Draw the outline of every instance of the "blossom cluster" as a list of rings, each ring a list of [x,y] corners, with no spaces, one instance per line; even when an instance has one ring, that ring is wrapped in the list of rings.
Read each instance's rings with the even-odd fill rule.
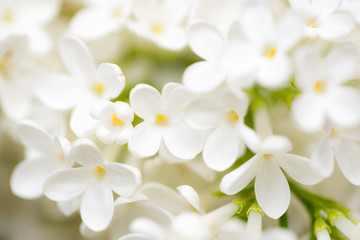
[[[0,0],[0,91],[1,121],[9,125],[8,131],[24,148],[24,157],[13,170],[9,181],[12,193],[24,199],[46,198],[56,202],[59,211],[67,216],[79,213],[82,222],[78,229],[84,238],[124,240],[219,240],[242,239],[262,240],[279,239],[360,239],[360,226],[355,222],[360,196],[347,196],[346,200],[330,199],[324,189],[314,194],[311,189],[321,189],[321,182],[337,178],[334,173],[339,169],[348,187],[357,192],[360,182],[360,89],[358,85],[360,60],[360,0],[102,0],[63,1],[59,0]],[[160,69],[169,67],[159,59],[160,54],[185,67],[180,73],[173,70],[160,85]],[[294,211],[306,211],[310,218],[302,220]],[[147,68],[148,64],[158,65],[153,72]],[[130,49],[135,49],[127,55],[122,53]],[[136,67],[130,68],[129,61]]]

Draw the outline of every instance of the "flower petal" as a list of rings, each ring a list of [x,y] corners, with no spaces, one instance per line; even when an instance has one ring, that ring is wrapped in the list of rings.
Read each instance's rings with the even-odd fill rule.
[[[74,143],[72,148],[70,152],[70,158],[71,158],[76,162],[84,166],[91,166],[100,165],[104,162],[102,153],[101,152],[95,144],[91,141],[87,139],[79,139]]]
[[[130,137],[128,147],[129,151],[139,157],[148,157],[153,155],[157,153],[160,147],[161,142],[162,138],[162,129],[151,124],[146,122],[142,122],[135,127],[132,136]]]
[[[199,195],[191,186],[187,185],[180,185],[182,186],[178,186],[177,189],[180,193],[189,203],[192,206],[199,212],[201,212],[200,201]]]
[[[326,40],[336,40],[347,36],[354,30],[356,25],[355,24],[353,20],[349,15],[342,13],[334,13],[336,14],[331,14],[322,19],[321,23],[318,29],[318,33],[320,37]]]
[[[313,169],[323,176],[324,178],[328,177],[333,173],[334,169],[334,154],[332,148],[331,143],[328,137],[322,137],[318,143],[311,157],[311,162]]]
[[[129,98],[131,106],[136,115],[137,115],[143,119],[153,121],[157,113],[161,113],[162,109],[163,101],[161,96],[159,92],[154,88],[148,85],[144,84],[138,84],[131,90]]]
[[[62,61],[66,68],[74,75],[90,79],[95,76],[95,63],[89,50],[81,41],[73,37],[66,36],[60,40],[59,49],[59,53],[62,59]]]
[[[122,71],[119,67],[118,65],[109,63],[103,63],[99,65],[99,66],[96,73],[99,80],[100,81],[104,84],[104,91],[102,94],[104,98],[109,99],[109,100],[117,97],[123,90],[125,86],[125,77]]]
[[[261,207],[265,214],[269,216],[270,218],[277,219],[285,213],[289,206],[290,200],[290,191],[288,183],[286,179],[279,166],[276,165],[273,161],[269,160],[263,160],[258,173],[255,180],[255,195],[260,207]]]
[[[285,153],[281,154],[276,154],[276,158],[278,159],[280,163],[280,167],[295,180],[300,183],[307,185],[313,185],[318,183],[322,180],[322,176],[315,171],[312,167],[309,160],[307,158],[291,154]]]
[[[119,163],[106,163],[105,165],[108,172],[107,179],[110,185],[112,190],[121,196],[130,196],[134,194],[141,182],[141,174],[139,170],[137,168],[123,164]]]
[[[282,153],[290,151],[292,149],[292,145],[290,141],[287,137],[272,135],[274,136],[270,136],[264,139],[260,146],[259,151],[260,152],[265,154],[269,154]]]
[[[360,173],[359,175],[360,167],[360,163],[359,159],[360,153],[360,146],[357,142],[353,141],[343,140],[339,140],[337,141],[333,141],[333,149],[335,158],[337,163],[345,177],[347,178],[349,182],[355,185],[360,185]]]
[[[95,119],[91,117],[90,113],[91,111],[92,103],[90,102],[86,102],[80,104],[76,106],[71,115],[70,120],[70,127],[73,132],[79,137],[87,137],[96,132],[96,125],[99,123]]]
[[[225,125],[216,129],[208,138],[205,143],[203,151],[203,156],[205,164],[210,168],[217,171],[223,171],[227,169],[232,166],[232,165],[241,154],[240,150],[243,143],[240,139],[240,135],[236,128],[229,126]]]
[[[191,90],[195,92],[207,92],[213,90],[219,86],[224,81],[226,76],[225,72],[221,69],[217,63],[213,62],[204,61],[200,61],[193,64],[188,67],[184,72],[182,82]]]
[[[189,46],[197,55],[206,60],[215,60],[218,54],[225,46],[225,41],[220,31],[214,26],[207,22],[203,21],[196,21],[190,25],[188,34],[189,40]]]
[[[259,164],[259,157],[256,155],[250,159],[239,167],[233,171],[225,175],[222,180],[220,184],[220,190],[226,194],[231,195],[235,194],[240,191],[248,185],[253,179],[256,175],[258,170]]]
[[[113,194],[110,188],[105,185],[101,183],[97,183],[88,187],[88,188],[84,194],[81,203],[80,210],[80,214],[83,221],[85,225],[94,231],[101,231],[107,228],[111,221],[113,216],[114,211],[114,207]]]
[[[75,198],[82,194],[91,183],[92,177],[93,177],[90,168],[79,167],[81,168],[76,168],[60,170],[55,172],[48,177],[43,186],[43,190],[46,196],[50,199],[56,201],[67,201]]]
[[[190,127],[184,122],[178,122],[173,124],[168,128],[164,131],[164,135],[163,137],[164,143],[170,152],[177,157],[184,159],[190,159],[194,158],[197,154],[201,152],[203,144],[203,140],[201,136],[198,131]]]

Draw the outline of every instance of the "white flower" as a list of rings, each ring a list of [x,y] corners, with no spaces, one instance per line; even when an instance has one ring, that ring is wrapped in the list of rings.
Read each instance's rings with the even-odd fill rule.
[[[109,101],[104,101],[106,102],[97,103],[93,112],[92,116],[100,122],[96,129],[96,135],[103,143],[108,144],[113,143],[115,140],[117,144],[123,144],[127,143],[133,131],[133,127],[131,123],[134,117],[134,113],[128,104],[120,101],[114,103]]]
[[[31,199],[37,198],[43,195],[42,187],[47,177],[57,170],[69,167],[71,166],[68,156],[70,149],[70,143],[65,138],[59,137],[52,137],[44,130],[32,122],[27,121],[23,121],[18,124],[17,131],[20,142],[23,144],[26,150],[25,155],[25,159],[18,164],[13,171],[10,182],[11,189],[14,194],[22,198]]]
[[[57,14],[60,9],[60,0],[34,0],[30,1],[24,0],[11,0],[9,1],[0,1],[0,39],[6,38],[8,35],[17,34],[26,35],[29,39],[29,46],[31,50],[37,53],[45,53],[52,49],[52,41],[44,28]]]
[[[360,146],[358,142],[360,137],[359,127],[355,128],[347,129],[335,126],[331,126],[328,122],[321,133],[323,135],[318,142],[311,157],[314,169],[325,177],[329,177],[334,171],[334,159],[335,159],[341,171],[349,182],[355,185],[360,185],[360,175],[359,177],[360,163],[358,157],[360,153]]]
[[[336,217],[334,220],[333,218],[333,223],[337,229],[338,228],[348,239],[352,240],[356,240],[360,239],[360,228],[347,218],[343,215]]]
[[[130,14],[131,10],[131,0],[104,0],[106,1],[86,0],[87,6],[76,13],[72,19],[69,26],[71,32],[86,40],[95,40],[108,35],[122,29],[128,18]]]
[[[258,204],[269,217],[276,219],[280,217],[288,208],[290,201],[290,189],[286,178],[282,170],[295,180],[306,185],[312,185],[317,183],[322,179],[312,168],[308,159],[303,157],[287,153],[292,147],[291,143],[285,136],[280,136],[272,135],[269,120],[264,110],[259,110],[259,115],[256,116],[257,120],[256,128],[259,130],[257,135],[252,129],[244,127],[241,129],[246,145],[256,154],[238,168],[224,176],[220,184],[221,191],[230,195],[235,194],[240,191],[250,183],[255,177],[255,193]]]
[[[203,152],[204,163],[210,168],[217,171],[222,171],[228,169],[236,160],[240,156],[244,153],[245,147],[240,134],[239,128],[244,124],[243,120],[247,110],[248,104],[248,99],[245,93],[226,90],[222,93],[220,100],[206,99],[197,99],[190,102],[185,106],[184,118],[192,127],[200,129],[212,129],[212,132],[205,141]]]
[[[159,46],[166,49],[177,51],[185,47],[187,43],[185,28],[182,23],[185,19],[187,12],[189,1],[185,0],[181,1],[173,0],[133,0],[133,10],[134,20],[129,25],[130,29],[140,36],[150,40]]]
[[[345,83],[353,78],[356,70],[358,58],[357,51],[350,47],[341,47],[331,51],[324,60],[320,56],[320,52],[312,48],[305,49],[298,54],[297,59],[297,72],[295,82],[296,86],[303,92],[293,101],[292,109],[294,118],[299,125],[304,130],[311,132],[322,129],[327,119],[337,125],[348,127],[356,126],[360,121],[360,92],[353,87],[344,85]]]
[[[118,96],[125,86],[125,77],[121,70],[117,65],[108,63],[103,63],[96,67],[95,63],[87,47],[80,41],[72,37],[65,37],[60,40],[59,51],[64,65],[71,75],[66,75],[58,74],[50,78],[49,82],[44,82],[36,91],[41,101],[47,106],[56,110],[65,110],[75,106],[70,119],[70,127],[78,137],[83,137],[88,136],[94,132],[98,122],[90,116],[90,108],[97,100],[110,100]]]
[[[320,0],[305,1],[299,0],[288,0],[292,8],[302,14],[305,18],[305,22],[304,27],[306,30],[308,36],[313,38],[317,36],[323,39],[328,40],[337,40],[347,36],[355,29],[355,25],[353,20],[347,13],[338,11],[341,4],[342,0],[326,0],[328,1]]]
[[[70,158],[82,167],[60,170],[52,174],[46,181],[43,187],[45,195],[52,200],[57,201],[66,201],[81,196],[80,213],[82,220],[86,226],[95,231],[100,231],[105,229],[110,223],[113,216],[114,208],[113,191],[121,196],[131,196],[136,190],[141,180],[139,171],[135,168],[124,164],[104,161],[102,154],[98,148],[90,141],[86,139],[81,139],[74,143],[70,153]]]
[[[319,231],[316,233],[317,240],[331,240],[330,234],[329,233],[327,229],[323,229],[325,230]]]
[[[152,156],[158,152],[162,141],[170,152],[177,157],[185,159],[193,159],[202,149],[202,138],[198,132],[183,121],[181,116],[183,109],[183,105],[193,96],[187,88],[169,83],[164,86],[161,96],[155,88],[145,84],[138,84],[130,93],[130,103],[135,114],[145,120],[135,127],[128,146],[130,151],[140,157],[147,157]]]

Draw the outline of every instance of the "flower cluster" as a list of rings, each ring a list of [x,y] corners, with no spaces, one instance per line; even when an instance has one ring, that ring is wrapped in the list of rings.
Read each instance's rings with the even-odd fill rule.
[[[79,213],[82,222],[79,231],[83,237],[120,240],[219,240],[246,239],[259,240],[282,239],[360,239],[360,227],[356,223],[360,197],[355,194],[339,197],[339,187],[333,186],[335,197],[323,186],[330,180],[338,181],[337,170],[345,180],[344,188],[356,192],[360,183],[360,92],[358,81],[360,74],[360,4],[355,0],[102,0],[67,1],[63,0],[12,0],[0,2],[0,92],[1,120],[9,126],[8,131],[24,148],[24,158],[13,169],[10,179],[12,194],[25,199],[46,198],[56,202],[59,211],[67,216]],[[306,210],[310,219],[298,217],[296,211]]]

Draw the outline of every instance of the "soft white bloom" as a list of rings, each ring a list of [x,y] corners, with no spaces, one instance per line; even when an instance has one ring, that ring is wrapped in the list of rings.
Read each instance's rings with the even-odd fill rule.
[[[17,131],[18,137],[20,141],[24,146],[26,150],[25,155],[25,159],[18,164],[13,171],[10,182],[11,189],[14,194],[22,198],[31,199],[37,198],[43,195],[43,191],[42,188],[45,181],[51,174],[57,170],[72,166],[68,157],[70,149],[70,143],[65,138],[52,136],[36,124],[28,121],[23,121],[18,124]]]
[[[333,222],[336,228],[338,228],[348,239],[352,240],[356,240],[360,239],[360,228],[347,218],[343,215],[340,216],[333,219]]]
[[[203,152],[204,163],[210,168],[217,171],[222,171],[228,169],[236,160],[240,156],[244,153],[245,147],[239,129],[244,123],[242,122],[247,111],[248,103],[248,99],[246,93],[226,90],[222,94],[220,100],[199,98],[188,103],[185,107],[186,110],[183,114],[185,120],[192,126],[199,129],[211,129],[212,133],[208,137],[205,142]]]
[[[65,110],[74,107],[70,120],[70,128],[77,136],[82,137],[88,136],[94,132],[98,122],[90,116],[90,109],[95,102],[101,100],[110,100],[118,96],[125,86],[125,77],[121,70],[117,65],[108,63],[102,63],[97,68],[88,48],[80,41],[75,38],[67,36],[61,39],[59,46],[59,52],[63,63],[68,71],[72,75],[56,74],[49,76],[49,81],[44,83],[37,88],[37,93],[41,101],[47,106],[53,109],[60,110]]]
[[[75,142],[70,152],[70,158],[82,167],[60,170],[52,174],[46,181],[43,187],[45,195],[52,200],[57,201],[67,201],[81,196],[80,213],[82,220],[86,226],[95,231],[101,231],[108,227],[113,216],[114,208],[113,191],[121,196],[131,196],[136,190],[141,180],[139,171],[135,168],[124,164],[112,162],[105,162],[100,151],[90,140],[85,139],[81,139]]]
[[[185,47],[187,43],[185,27],[183,23],[187,14],[189,2],[188,0],[179,1],[175,0],[133,0],[133,10],[134,20],[129,25],[130,30],[134,31],[138,35],[152,41],[159,46],[166,49],[177,51]]]
[[[341,4],[339,9],[341,10],[345,10],[346,11],[355,19],[358,24],[360,23],[360,2],[356,0],[343,0]]]
[[[92,116],[99,121],[99,123],[96,129],[96,135],[102,142],[106,144],[112,144],[115,140],[117,144],[123,144],[127,143],[131,134],[133,130],[132,122],[134,117],[134,113],[128,104],[120,101],[114,102],[108,101],[104,101],[106,102],[97,103],[95,107],[93,107],[97,109],[92,111]]]
[[[248,223],[246,225],[242,221],[235,219],[228,221],[222,228],[219,234],[219,240],[231,240],[236,239],[257,240],[297,240],[296,235],[288,229],[274,228],[269,228],[262,232],[261,227],[261,213],[256,213],[252,211],[249,215]],[[253,220],[257,221],[256,229],[249,229],[249,225],[251,225]]]
[[[328,122],[321,133],[322,135],[312,155],[312,164],[315,170],[325,177],[329,177],[334,171],[334,161],[335,159],[341,171],[349,182],[355,185],[360,185],[360,174],[359,176],[360,163],[358,157],[360,153],[360,145],[358,142],[360,139],[360,135],[359,128],[344,129],[336,126],[332,126]]]
[[[118,31],[122,29],[128,19],[131,12],[131,6],[132,0],[106,0],[104,1],[88,0],[84,3],[88,3],[86,7],[78,11],[72,19],[69,26],[71,32],[86,40],[95,40],[106,36],[110,34]]]
[[[292,109],[294,118],[302,129],[311,132],[322,129],[327,119],[337,125],[348,127],[356,126],[360,120],[360,92],[353,87],[344,85],[345,83],[353,78],[357,67],[358,56],[357,51],[350,47],[341,47],[331,51],[323,60],[318,50],[312,48],[304,49],[298,53],[296,65],[297,64],[295,84],[301,90],[301,94],[293,101]]]
[[[329,233],[327,229],[323,229],[325,230],[319,231],[316,233],[317,240],[331,240],[330,234]]]
[[[140,157],[147,157],[152,156],[157,153],[162,142],[171,153],[177,157],[185,159],[193,159],[202,149],[202,138],[198,131],[189,126],[182,118],[182,113],[184,104],[191,99],[192,95],[187,88],[169,83],[163,87],[162,95],[154,88],[145,84],[138,84],[130,93],[130,103],[135,114],[145,120],[135,127],[128,146],[130,151]]]
[[[271,127],[268,118],[267,113],[263,110],[259,110],[255,124],[258,134],[255,133],[252,129],[243,127],[241,130],[246,144],[255,155],[249,160],[233,171],[224,176],[220,184],[220,190],[225,193],[230,195],[235,194],[240,191],[250,183],[255,177],[255,193],[258,204],[269,217],[276,219],[285,213],[288,208],[290,201],[290,189],[286,178],[282,170],[295,180],[306,185],[312,185],[319,182],[321,178],[311,167],[309,159],[296,155],[287,153],[292,149],[291,143],[286,137],[282,136],[272,135]]]
[[[341,4],[343,0],[314,0],[310,1],[306,0],[289,0],[292,9],[302,14],[305,18],[304,27],[307,33],[308,37],[314,38],[314,37],[318,36],[323,39],[328,40],[337,40],[347,36],[355,29],[355,25],[353,19],[346,12],[342,12],[338,11]]]
[[[62,1],[56,0],[2,0],[0,3],[0,39],[3,39],[12,34],[19,34],[29,36],[29,46],[31,50],[37,53],[45,53],[52,49],[52,40],[44,28],[46,24],[50,23],[57,14],[60,9],[60,2]]]

